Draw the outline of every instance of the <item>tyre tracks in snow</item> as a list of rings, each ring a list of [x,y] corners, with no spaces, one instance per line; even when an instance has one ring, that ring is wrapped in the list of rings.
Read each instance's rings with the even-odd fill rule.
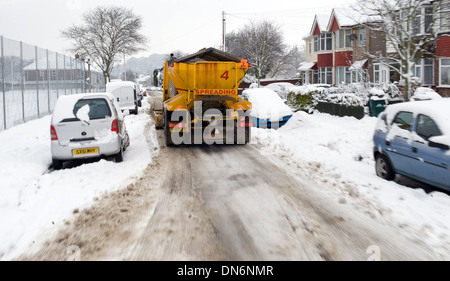
[[[47,242],[45,249],[22,259],[65,259],[67,245],[81,245],[82,259],[89,260],[366,260],[372,257],[371,247],[375,246],[379,251],[381,260],[426,260],[435,259],[432,249],[422,243],[417,235],[378,221],[351,206],[340,204],[337,197],[323,191],[320,183],[313,182],[288,167],[281,157],[263,155],[253,145],[228,145],[166,147],[162,145],[164,137],[160,130],[157,134],[161,149],[159,154],[145,171],[144,175],[133,185],[102,199],[90,209],[82,211],[68,227]]]

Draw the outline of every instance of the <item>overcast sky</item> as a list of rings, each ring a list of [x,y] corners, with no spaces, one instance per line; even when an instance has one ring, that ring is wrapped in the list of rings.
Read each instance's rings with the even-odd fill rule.
[[[283,32],[286,45],[303,45],[302,37],[309,33],[315,14],[330,14],[333,7],[346,7],[351,0],[226,0],[191,0],[187,1],[175,0],[20,0],[0,0],[0,34],[8,38],[21,41],[54,51],[65,53],[71,42],[61,38],[60,31],[70,26],[81,24],[81,17],[83,13],[98,6],[109,5],[117,5],[131,8],[138,15],[143,17],[144,27],[142,31],[149,39],[146,50],[135,56],[147,56],[154,53],[165,54],[177,50],[187,53],[195,52],[204,47],[220,47],[222,39],[222,11],[226,12],[226,26],[227,32],[240,29],[252,20],[257,21],[264,19],[268,19],[278,24]]]

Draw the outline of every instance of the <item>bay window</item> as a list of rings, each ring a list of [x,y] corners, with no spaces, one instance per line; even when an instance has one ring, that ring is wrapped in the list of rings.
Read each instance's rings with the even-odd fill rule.
[[[424,85],[433,85],[434,83],[433,71],[434,67],[434,62],[432,58],[422,58],[417,61],[415,66],[412,69],[412,73],[414,77],[420,78],[420,79]]]
[[[352,33],[352,30],[350,29],[343,29],[336,31],[336,39],[335,41],[336,49],[349,48],[351,47],[351,42],[350,37]]]
[[[440,86],[443,86],[450,87],[450,58],[441,58],[440,61]]]
[[[321,67],[323,68],[319,68],[319,75],[320,83],[325,84],[332,84],[332,68],[330,67]]]

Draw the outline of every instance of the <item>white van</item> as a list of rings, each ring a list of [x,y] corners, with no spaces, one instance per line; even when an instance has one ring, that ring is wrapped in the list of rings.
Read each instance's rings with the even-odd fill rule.
[[[112,94],[116,99],[122,111],[127,110],[131,113],[138,114],[138,95],[135,82],[127,81],[116,81],[107,83],[106,87],[106,91]]]

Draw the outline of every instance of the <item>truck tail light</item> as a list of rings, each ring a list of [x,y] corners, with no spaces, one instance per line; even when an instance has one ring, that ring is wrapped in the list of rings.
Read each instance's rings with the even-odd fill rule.
[[[178,128],[180,129],[184,127],[183,123],[182,122],[176,123],[170,122],[169,124],[169,128]]]
[[[245,117],[243,117],[240,119],[239,126],[239,127],[243,128],[244,127],[252,127],[253,125],[252,120],[248,120],[246,123]]]

